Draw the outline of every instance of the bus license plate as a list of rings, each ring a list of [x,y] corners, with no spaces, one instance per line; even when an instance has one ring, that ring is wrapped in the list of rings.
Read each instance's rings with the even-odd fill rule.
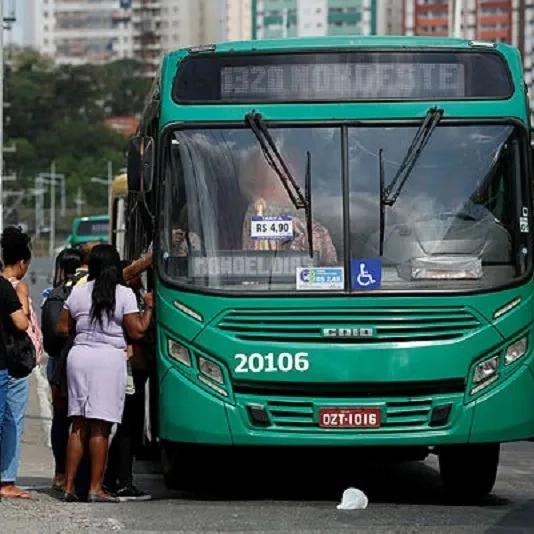
[[[378,428],[381,424],[381,412],[379,408],[322,408],[319,412],[319,427],[336,428]]]

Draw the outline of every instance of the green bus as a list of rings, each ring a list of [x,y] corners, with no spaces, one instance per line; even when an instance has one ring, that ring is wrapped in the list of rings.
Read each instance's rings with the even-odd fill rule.
[[[75,218],[73,221],[71,233],[67,238],[65,247],[79,247],[88,242],[107,242],[109,238],[109,214],[104,214],[102,215],[94,215]]]
[[[325,37],[226,43],[179,50],[166,54],[148,99],[138,131],[128,148],[128,182],[127,257],[134,258],[152,245],[155,260],[147,281],[154,288],[157,379],[151,381],[157,405],[150,424],[160,444],[164,478],[171,488],[189,484],[206,458],[210,466],[225,451],[264,449],[348,452],[353,457],[369,450],[387,458],[419,460],[437,454],[444,487],[458,498],[481,498],[490,493],[496,480],[501,443],[534,438],[532,187],[529,108],[519,51],[510,45],[445,38],[397,37]]]

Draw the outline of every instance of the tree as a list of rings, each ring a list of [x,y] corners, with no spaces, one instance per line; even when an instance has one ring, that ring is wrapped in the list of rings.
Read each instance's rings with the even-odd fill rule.
[[[150,89],[152,81],[142,75],[142,64],[132,59],[126,59],[113,62],[104,66],[106,83],[105,107],[110,116],[128,116],[142,111],[145,99]]]
[[[55,160],[57,172],[65,175],[67,179],[67,196],[72,199],[80,186],[92,191],[86,198],[88,204],[96,207],[106,205],[107,188],[89,185],[92,176],[106,177],[108,160],[116,171],[125,166],[126,140],[105,125],[104,121],[107,117],[140,115],[151,81],[142,76],[141,64],[133,60],[122,60],[102,65],[70,65],[54,66],[49,59],[30,49],[14,50],[5,74],[6,99],[9,103],[5,120],[5,144],[15,143],[18,151],[5,154],[5,164],[8,171],[17,173],[19,178],[17,187],[32,187],[34,178],[39,172],[48,171],[51,162]]]

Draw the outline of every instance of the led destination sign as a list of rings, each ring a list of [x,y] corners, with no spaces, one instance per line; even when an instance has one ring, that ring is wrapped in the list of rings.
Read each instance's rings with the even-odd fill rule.
[[[509,70],[502,56],[494,51],[421,51],[407,50],[402,52],[380,51],[321,52],[292,53],[218,54],[186,58],[179,66],[173,89],[173,97],[179,103],[297,102],[381,100],[475,99],[507,99],[513,94],[513,87]]]
[[[367,99],[371,96],[378,98],[429,98],[441,96],[446,97],[463,97],[465,92],[465,66],[461,64],[378,63],[368,64],[332,64],[225,67],[221,69],[221,100],[263,99],[326,100],[331,98],[352,99]]]

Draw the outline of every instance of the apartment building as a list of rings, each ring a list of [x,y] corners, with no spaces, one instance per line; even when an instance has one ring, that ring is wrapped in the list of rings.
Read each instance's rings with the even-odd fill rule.
[[[221,7],[223,11],[224,23],[222,30],[222,35],[224,40],[232,41],[249,40],[252,38],[252,8],[253,0],[222,0]]]
[[[475,39],[513,43],[517,41],[519,33],[520,13],[519,15],[520,0],[403,0],[403,33],[407,35],[424,35],[447,36],[453,33],[453,18],[458,3],[460,16],[460,26],[461,36],[470,39]]]
[[[33,33],[33,45],[43,53],[54,57],[57,63],[79,64],[87,62],[95,63],[108,61],[116,57],[127,57],[131,46],[128,37],[128,20],[131,1],[125,0],[35,0],[30,16]]]
[[[142,60],[147,74],[153,73],[159,63],[162,53],[172,49],[221,40],[222,17],[219,0],[35,0],[29,16],[34,46],[42,52],[54,58],[57,64],[101,63],[123,58],[136,58]]]
[[[261,39],[306,36],[351,35],[400,34],[402,24],[401,13],[395,0],[252,0],[252,38]]]
[[[512,44],[518,47],[522,53],[525,72],[525,80],[532,94],[534,79],[534,3],[523,0],[402,0],[402,32],[407,35],[446,36],[455,34],[453,26],[455,9],[460,13],[460,17],[458,26],[459,32],[458,36],[468,39],[504,42]]]

